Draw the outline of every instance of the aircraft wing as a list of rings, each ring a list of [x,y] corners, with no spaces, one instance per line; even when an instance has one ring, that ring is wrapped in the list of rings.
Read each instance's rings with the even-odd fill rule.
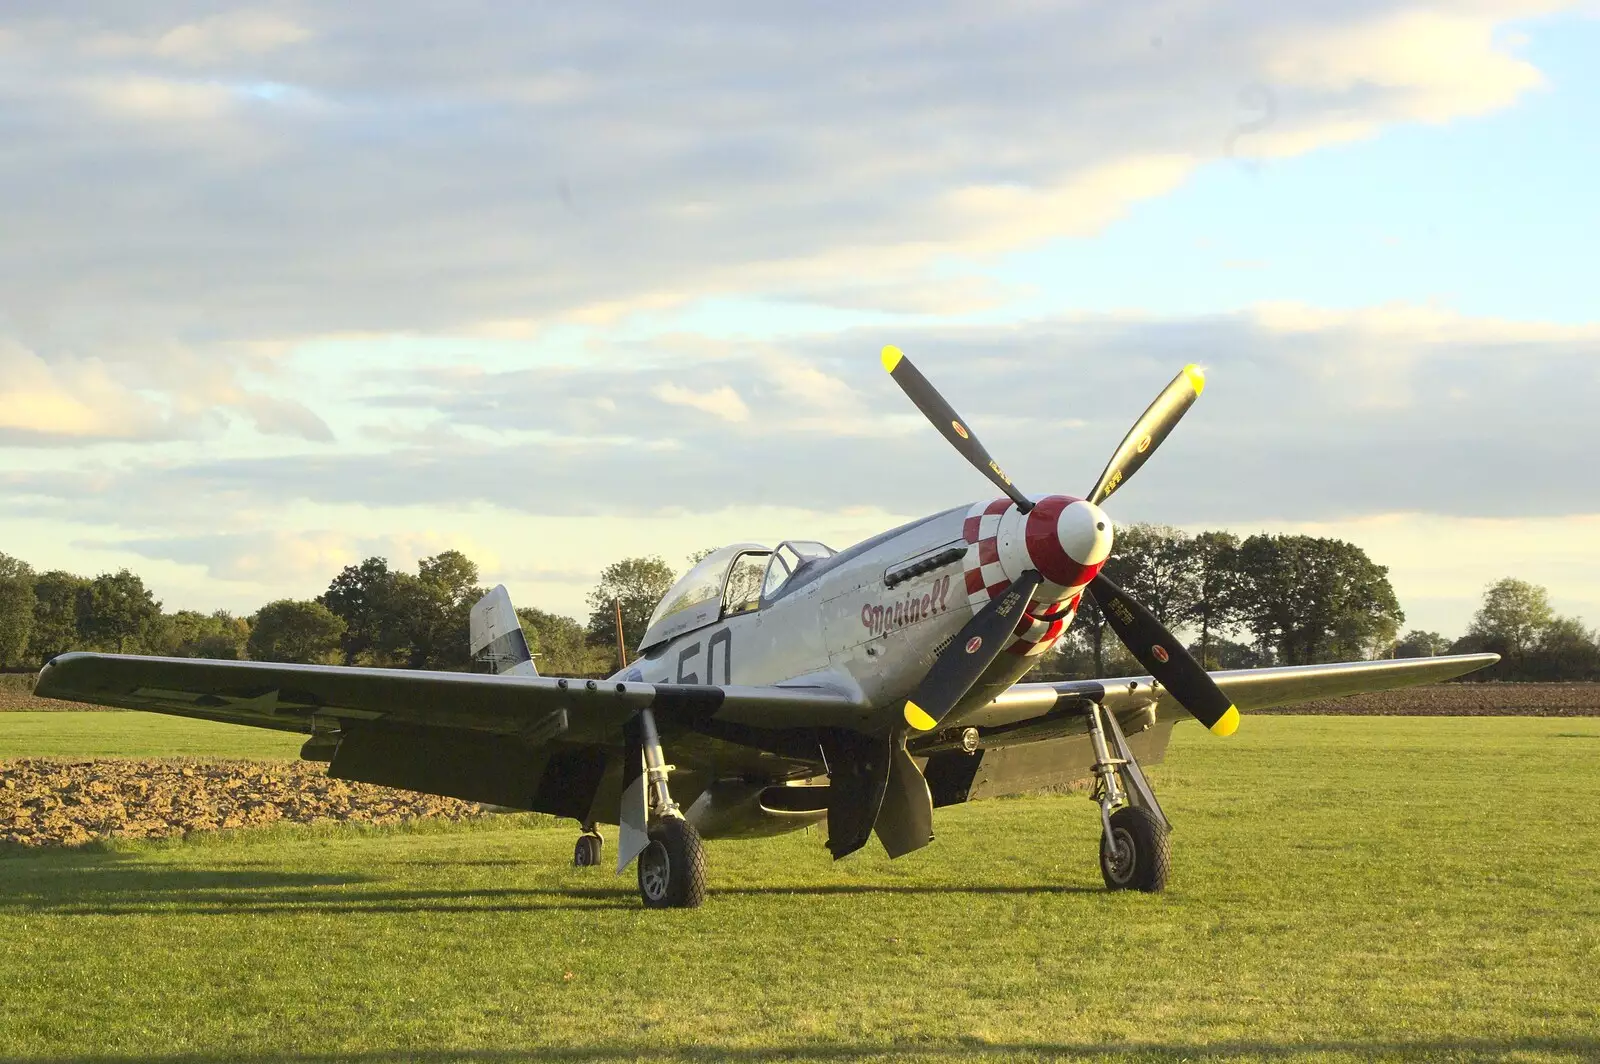
[[[815,686],[750,686],[671,685],[502,674],[485,674],[80,653],[67,653],[54,658],[41,672],[35,693],[45,697],[305,733],[331,730],[345,723],[367,720],[528,736],[561,733],[573,741],[611,741],[622,722],[638,709],[654,704],[662,713],[735,721],[785,718],[845,726],[860,719],[868,709],[845,693]]]
[[[1306,701],[1429,684],[1451,679],[1493,664],[1500,659],[1495,653],[1439,657],[1369,661],[1212,672],[1211,676],[1242,713]],[[1188,713],[1148,675],[1095,680],[1024,683],[1014,686],[989,704],[961,717],[959,725],[986,727],[1014,724],[1050,714],[1058,705],[1094,700],[1117,712],[1155,705],[1158,721],[1185,719]]]

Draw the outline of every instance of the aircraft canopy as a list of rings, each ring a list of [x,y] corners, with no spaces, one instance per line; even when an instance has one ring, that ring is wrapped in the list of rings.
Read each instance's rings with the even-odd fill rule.
[[[728,615],[756,610],[806,564],[833,555],[831,547],[810,541],[785,541],[774,550],[758,543],[739,543],[720,548],[706,556],[672,586],[655,610],[639,648],[641,653],[678,635],[709,625]]]
[[[751,563],[760,558],[755,578],[758,590],[771,551],[768,547],[755,543],[738,543],[714,550],[693,567],[672,586],[655,609],[640,647],[642,651],[675,636],[715,622],[721,617],[724,590],[735,562],[745,555],[752,555]]]

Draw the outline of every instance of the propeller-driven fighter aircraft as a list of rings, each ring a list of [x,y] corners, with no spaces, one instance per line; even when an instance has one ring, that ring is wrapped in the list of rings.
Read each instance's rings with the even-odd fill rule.
[[[1168,879],[1170,826],[1140,765],[1161,759],[1174,724],[1188,713],[1217,735],[1231,735],[1245,710],[1445,680],[1494,663],[1494,654],[1207,673],[1161,623],[1100,571],[1112,550],[1114,526],[1101,505],[1147,461],[1202,392],[1206,379],[1196,366],[1185,367],[1136,422],[1087,496],[1023,494],[966,424],[899,349],[883,350],[883,366],[944,437],[1004,494],[908,523],[839,552],[810,541],[725,546],[706,557],[675,584],[654,612],[634,663],[605,681],[539,676],[504,586],[495,588],[471,611],[471,648],[485,672],[459,673],[69,653],[55,658],[39,675],[38,695],[307,733],[302,758],[327,761],[332,776],[571,817],[582,825],[574,863],[599,864],[603,844],[597,824],[619,824],[617,874],[637,859],[638,888],[646,907],[695,907],[705,898],[707,867],[702,838],[769,835],[826,821],[827,846],[837,860],[865,846],[874,833],[892,858],[930,844],[937,807],[1092,777],[1102,825],[1099,860],[1107,888],[1160,891]],[[1086,594],[1149,675],[1088,681],[1018,682],[1070,625]]]

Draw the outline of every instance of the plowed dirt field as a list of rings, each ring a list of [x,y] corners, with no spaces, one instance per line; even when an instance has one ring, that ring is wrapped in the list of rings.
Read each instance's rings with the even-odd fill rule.
[[[81,704],[34,697],[32,693],[35,680],[34,674],[0,673],[0,712],[15,711],[60,711],[93,710],[100,708]]]
[[[290,823],[343,822],[390,824],[422,818],[460,820],[483,815],[484,809],[474,803],[328,778],[321,764],[291,761],[163,760],[109,758],[86,760],[27,758],[0,762],[0,845],[41,846],[82,844],[98,838],[156,838],[188,835],[192,832]]]
[[[1278,714],[1432,716],[1533,716],[1566,717],[1600,716],[1600,683],[1456,683],[1358,695],[1256,712]]]

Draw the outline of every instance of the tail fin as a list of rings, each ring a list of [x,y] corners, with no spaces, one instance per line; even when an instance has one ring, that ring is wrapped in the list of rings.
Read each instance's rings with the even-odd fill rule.
[[[537,671],[519,621],[504,585],[497,585],[472,607],[470,614],[470,649],[474,661],[494,674],[537,676]]]

